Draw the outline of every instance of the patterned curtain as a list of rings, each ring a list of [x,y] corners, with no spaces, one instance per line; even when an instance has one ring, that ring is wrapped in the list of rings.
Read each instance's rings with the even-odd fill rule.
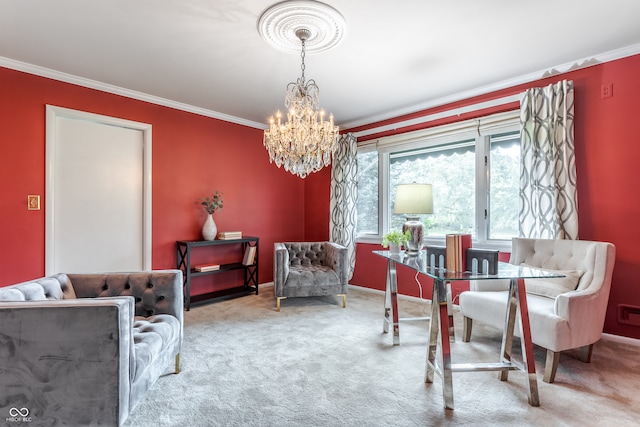
[[[521,101],[521,145],[522,161],[520,179],[520,196],[519,229],[520,237],[560,239],[578,239],[578,226],[576,172],[574,149],[574,93],[572,81],[562,81],[543,88],[533,88],[526,91]]]
[[[348,278],[352,279],[355,264],[356,229],[357,213],[356,209],[357,195],[357,166],[356,157],[357,151],[356,138],[352,133],[341,135],[336,152],[333,157],[332,164],[331,194],[330,205],[330,241],[347,247],[350,267]]]

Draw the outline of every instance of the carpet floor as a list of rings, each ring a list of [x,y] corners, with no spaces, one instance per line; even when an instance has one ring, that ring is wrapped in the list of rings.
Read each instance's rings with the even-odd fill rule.
[[[562,353],[555,383],[549,384],[542,382],[545,350],[535,347],[540,407],[531,407],[527,402],[527,385],[524,373],[512,371],[507,382],[500,382],[497,372],[453,373],[454,410],[444,410],[441,379],[437,375],[433,384],[424,384],[428,321],[400,323],[400,346],[393,346],[391,334],[382,334],[384,295],[351,286],[345,310],[338,297],[284,299],[281,311],[276,313],[272,287],[261,287],[260,294],[196,307],[185,313],[182,373],[162,376],[128,417],[126,427],[195,426],[585,426],[627,426],[640,424],[640,348],[630,344],[604,339],[596,343],[590,364],[582,363],[569,352]],[[470,343],[461,342],[462,320],[456,306],[455,315],[456,342],[452,343],[452,363],[498,361],[501,335],[500,331],[475,323]],[[426,316],[430,311],[430,301],[399,299],[400,317]]]

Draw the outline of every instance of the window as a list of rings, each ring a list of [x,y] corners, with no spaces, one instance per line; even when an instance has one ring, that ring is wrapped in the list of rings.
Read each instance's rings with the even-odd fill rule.
[[[519,207],[518,203],[520,156],[520,141],[519,132],[490,136],[489,195],[489,210],[488,235],[488,239],[509,239],[518,235],[518,217]]]
[[[485,247],[503,248],[510,244],[510,239],[518,234],[518,218],[520,150],[518,115],[517,111],[470,121],[385,138],[358,148],[358,233],[360,241],[377,241],[387,231],[401,228],[406,219],[403,215],[392,214],[396,185],[407,183],[428,183],[433,185],[434,213],[419,216],[425,225],[428,244],[444,244],[444,235],[450,233],[465,233],[472,234],[474,241]]]
[[[411,183],[429,183],[433,185],[434,214],[421,215],[420,219],[425,225],[428,234],[443,236],[448,233],[475,233],[473,209],[468,208],[475,206],[475,140],[467,140],[454,144],[450,144],[402,152],[393,152],[389,154],[390,160],[389,168],[390,212],[393,212],[393,202],[395,198],[395,189],[398,184]],[[390,229],[401,229],[407,217],[399,214],[391,214]]]
[[[358,193],[357,210],[358,214],[357,221],[357,234],[378,234],[379,225],[378,216],[378,153],[374,150],[370,151],[358,152],[357,156],[358,168],[357,181],[358,179]]]

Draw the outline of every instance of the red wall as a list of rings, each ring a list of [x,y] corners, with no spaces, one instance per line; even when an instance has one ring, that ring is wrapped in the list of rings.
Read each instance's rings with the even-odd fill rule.
[[[586,240],[610,241],[616,245],[617,254],[609,305],[604,330],[608,333],[636,338],[640,338],[640,328],[617,323],[617,308],[619,304],[640,305],[640,251],[636,248],[640,239],[640,225],[636,222],[640,215],[640,199],[635,194],[635,187],[640,181],[640,134],[636,128],[640,114],[640,54],[630,57],[551,77],[545,79],[405,116],[351,130],[363,130],[385,124],[442,111],[523,92],[526,88],[547,85],[563,79],[573,80],[575,89],[575,137],[578,192],[580,238]],[[377,245],[358,244],[356,269],[351,284],[384,290],[385,268],[383,260],[370,252],[381,248]],[[370,139],[467,119],[519,107],[515,104],[485,110],[370,136],[365,139]],[[416,297],[418,288],[412,275],[399,273],[399,291]],[[600,91],[603,84],[613,84],[613,98],[601,98]]]
[[[271,165],[262,144],[262,131],[251,128],[1,68],[0,79],[3,94],[0,98],[0,147],[0,180],[2,187],[0,233],[4,238],[0,256],[0,286],[44,275],[44,211],[26,211],[26,194],[45,194],[45,105],[49,104],[153,124],[153,268],[173,268],[175,264],[175,239],[198,239],[205,212],[196,203],[197,198],[219,188],[225,195],[225,208],[214,215],[220,229],[241,229],[245,234],[260,236],[260,283],[272,281],[273,242],[288,240],[320,240],[328,238],[330,169],[325,169],[303,180]],[[616,319],[617,306],[621,303],[640,306],[640,287],[636,286],[640,272],[640,252],[635,249],[640,233],[636,220],[640,213],[640,202],[633,191],[640,178],[640,169],[636,165],[640,149],[635,123],[640,113],[640,54],[571,72],[386,121],[394,122],[522,92],[527,87],[548,85],[561,79],[572,79],[575,86],[575,129],[580,231],[581,239],[609,241],[617,246],[617,258],[605,329],[607,333],[640,338],[640,328],[619,324]],[[353,284],[384,289],[385,263],[370,253],[380,246],[359,244]],[[516,103],[372,136],[368,139],[485,115],[519,107]],[[400,291],[417,296],[417,286],[411,273],[400,272]],[[600,88],[604,84],[613,84],[613,97],[601,99]],[[376,127],[378,123],[352,130]],[[426,298],[431,291],[423,286]]]
[[[48,104],[151,124],[153,128],[152,157],[152,235],[152,265],[153,269],[176,268],[175,240],[198,240],[206,212],[197,202],[198,198],[211,194],[217,189],[224,193],[224,208],[213,215],[219,230],[240,230],[246,235],[260,236],[260,283],[272,281],[273,241],[305,239],[305,181],[269,163],[267,154],[262,144],[262,131],[248,127],[56,81],[0,67],[0,116],[2,120],[0,127],[0,182],[2,186],[0,232],[3,242],[0,251],[0,286],[44,276],[45,249],[45,105]],[[28,194],[41,194],[42,211],[28,211],[26,202]],[[212,280],[202,277],[194,282],[194,289],[211,290]],[[232,275],[216,275],[216,286],[226,286],[225,282],[234,280]],[[328,210],[328,199],[314,208]]]

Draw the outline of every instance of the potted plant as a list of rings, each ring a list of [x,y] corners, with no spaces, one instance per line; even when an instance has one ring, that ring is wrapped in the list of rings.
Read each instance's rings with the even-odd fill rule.
[[[214,214],[216,210],[223,208],[223,197],[222,193],[217,190],[211,197],[199,198],[200,203],[204,206],[206,211],[208,215],[206,220],[202,228],[202,233],[204,240],[210,241],[215,239],[217,234],[217,227],[214,220],[212,215]]]
[[[401,246],[405,245],[410,237],[409,232],[403,233],[397,230],[393,230],[383,236],[382,242],[382,246],[385,248],[389,247],[390,252],[393,254],[399,254]]]

